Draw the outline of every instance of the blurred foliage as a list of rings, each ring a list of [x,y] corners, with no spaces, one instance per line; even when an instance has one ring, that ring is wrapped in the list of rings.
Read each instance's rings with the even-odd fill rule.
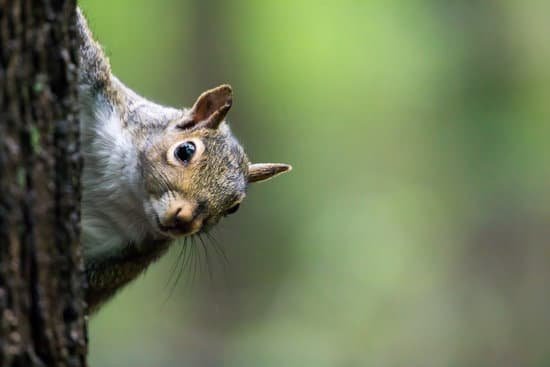
[[[230,259],[227,266],[210,255],[212,279],[204,267],[193,283],[193,269],[187,270],[169,298],[170,270],[177,257],[177,247],[91,320],[90,354],[92,366],[511,366],[549,366],[550,308],[550,177],[548,139],[550,132],[550,3],[541,1],[364,1],[204,1],[86,0],[81,3],[96,34],[110,56],[114,72],[134,90],[164,104],[189,107],[201,91],[228,81],[235,89],[235,103],[229,119],[253,161],[280,161],[294,164],[292,174],[252,188],[239,214],[224,221],[214,233]]]

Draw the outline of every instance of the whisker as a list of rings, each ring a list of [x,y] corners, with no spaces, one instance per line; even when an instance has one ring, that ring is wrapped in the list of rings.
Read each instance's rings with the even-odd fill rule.
[[[213,275],[212,271],[213,271],[210,261],[210,258],[208,254],[208,247],[203,238],[201,234],[198,235],[198,236],[202,245],[206,261],[206,265],[209,276],[210,281],[212,284],[213,280]]]
[[[184,247],[185,239],[184,237],[184,241],[183,245],[180,241],[176,241],[179,242],[176,244],[180,245],[180,248],[174,261],[171,267],[169,272],[169,276],[165,285],[166,288],[170,285],[177,268],[178,265],[182,259],[182,258],[184,251],[185,245]]]
[[[166,286],[169,290],[165,303],[171,298],[184,272],[187,272],[189,276],[186,277],[186,287],[194,287],[199,276],[204,272],[203,267],[205,265],[211,284],[214,280],[214,269],[212,259],[212,253],[208,248],[211,244],[214,250],[214,259],[218,260],[222,265],[224,274],[229,264],[229,259],[223,247],[215,237],[212,232],[202,232],[189,236],[183,237],[183,243],[179,242],[181,247],[177,252],[176,258],[170,269],[169,277]]]
[[[181,278],[182,275],[185,269],[186,269],[185,265],[186,264],[182,261],[174,284],[174,288],[175,288]],[[187,241],[185,241],[185,244],[186,252],[188,251],[187,249],[189,246]]]
[[[184,263],[182,262],[184,254],[186,253],[186,250],[188,246],[187,242],[187,238],[184,238],[184,241],[182,245],[177,258],[177,263],[175,264],[179,264],[179,270],[177,275],[170,287],[168,295],[165,301],[163,302],[165,303],[171,298],[176,287],[178,283],[184,268]],[[175,272],[175,267],[174,270]],[[172,274],[171,277],[173,276]]]
[[[213,245],[214,248],[221,257],[222,261],[221,262],[224,268],[224,270],[228,264],[229,266],[229,260],[225,252],[225,251],[221,245],[213,235],[212,233],[206,232],[206,235]]]
[[[224,285],[228,286],[229,277],[226,276],[228,272],[228,267],[230,263],[223,246],[216,238],[212,232],[206,232],[207,237],[211,240],[214,248],[220,256],[216,256],[222,266],[222,274],[224,275],[222,278]]]
[[[189,237],[189,244],[186,253],[183,265],[184,268],[188,270],[189,274],[187,275],[192,275],[190,274],[191,268],[191,263],[193,255],[193,249],[194,245],[193,244],[192,237]],[[188,276],[186,282],[186,287],[191,287],[192,283],[189,282],[191,282],[191,278],[192,277]]]
[[[193,269],[192,274],[192,285],[196,285],[195,281],[197,273],[197,251],[195,239],[195,236],[194,236],[192,237],[191,237],[193,245],[192,247],[193,251],[193,257],[192,261],[193,265],[192,264]]]

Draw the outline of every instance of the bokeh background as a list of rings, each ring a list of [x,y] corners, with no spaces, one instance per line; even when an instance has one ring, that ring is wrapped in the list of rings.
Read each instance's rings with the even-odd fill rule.
[[[252,187],[238,214],[225,220],[213,234],[229,258],[227,266],[209,243],[211,277],[204,258],[186,270],[172,292],[171,270],[178,255],[178,246],[90,320],[90,366],[340,366],[550,366],[550,2],[544,1],[490,0],[481,1],[385,0],[300,1],[142,0],[82,0],[81,5],[111,59],[114,72],[132,88],[151,99],[167,105],[190,106],[201,91],[228,81],[236,93],[229,120],[252,160],[290,162],[295,171],[271,182]]]

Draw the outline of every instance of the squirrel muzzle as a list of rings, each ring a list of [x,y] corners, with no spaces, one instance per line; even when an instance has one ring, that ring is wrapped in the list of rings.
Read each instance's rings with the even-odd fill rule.
[[[203,219],[198,210],[198,205],[187,200],[180,199],[172,201],[165,212],[163,217],[159,219],[159,226],[162,231],[174,236],[189,235],[198,232],[202,227],[203,223]]]

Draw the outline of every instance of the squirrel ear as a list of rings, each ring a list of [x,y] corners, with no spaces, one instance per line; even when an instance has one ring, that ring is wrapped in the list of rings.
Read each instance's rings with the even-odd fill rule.
[[[280,174],[288,172],[292,170],[292,166],[286,164],[274,163],[258,163],[254,164],[249,164],[249,169],[247,182],[251,183],[265,181],[270,179]]]
[[[191,127],[198,124],[203,127],[213,129],[217,129],[220,124],[224,119],[232,104],[232,89],[230,85],[224,84],[201,94],[191,109],[191,122],[186,123],[184,127]]]

